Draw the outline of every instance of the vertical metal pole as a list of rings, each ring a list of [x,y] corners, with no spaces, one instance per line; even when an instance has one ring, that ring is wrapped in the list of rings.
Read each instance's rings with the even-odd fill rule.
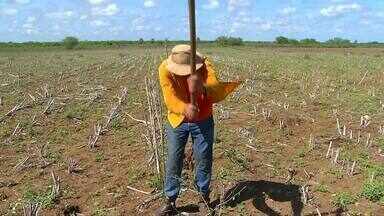
[[[195,0],[189,0],[189,17],[190,31],[190,35],[191,55],[191,73],[192,75],[196,73],[196,27],[195,8]],[[193,92],[191,92],[191,96],[190,94],[192,104],[196,105],[196,101],[195,96]]]

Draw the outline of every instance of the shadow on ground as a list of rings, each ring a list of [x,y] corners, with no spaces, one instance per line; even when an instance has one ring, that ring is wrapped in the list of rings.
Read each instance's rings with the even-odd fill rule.
[[[177,210],[179,212],[189,213],[191,215],[199,213],[199,207],[197,205],[191,204],[190,205],[182,206],[178,207]]]
[[[216,200],[211,203],[211,207],[214,209],[218,207],[218,205],[223,205],[233,207],[245,201],[252,200],[252,203],[255,208],[266,215],[271,216],[280,216],[281,214],[267,205],[266,200],[268,198],[278,202],[290,202],[292,210],[290,215],[297,216],[301,216],[304,206],[301,199],[301,192],[300,190],[301,186],[292,184],[287,184],[262,180],[261,180],[259,181],[241,181],[225,192],[223,202],[220,204],[220,200]],[[198,211],[198,207],[194,205],[188,205],[177,208],[180,212],[197,213]],[[324,212],[320,215],[341,215],[342,211],[340,208],[331,212]],[[305,216],[318,215],[317,212],[312,214],[308,214]]]
[[[243,202],[248,200],[252,200],[253,206],[261,212],[267,215],[274,216],[278,216],[280,214],[268,206],[265,201],[267,197],[275,201],[282,202],[291,202],[292,211],[292,215],[296,216],[300,216],[302,212],[303,208],[303,204],[301,200],[301,194],[299,185],[287,184],[261,180],[259,181],[243,181],[239,182],[233,187],[226,192],[224,196],[224,202],[228,206],[234,207],[239,204]]]

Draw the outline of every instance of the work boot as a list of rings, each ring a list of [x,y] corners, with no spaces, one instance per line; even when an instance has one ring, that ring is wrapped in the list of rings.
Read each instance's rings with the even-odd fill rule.
[[[199,211],[201,216],[214,215],[211,213],[213,213],[212,209],[210,207],[210,200],[209,195],[201,195],[200,199],[198,203]]]
[[[155,211],[155,216],[171,216],[177,213],[175,202],[168,199],[166,199],[163,205]]]

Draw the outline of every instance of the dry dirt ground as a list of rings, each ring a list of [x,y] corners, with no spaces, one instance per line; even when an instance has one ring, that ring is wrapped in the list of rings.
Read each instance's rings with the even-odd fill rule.
[[[222,215],[292,215],[292,208],[299,215],[384,215],[384,103],[384,49],[257,48],[253,47],[223,48],[204,47],[200,50],[215,63],[220,80],[240,79],[244,81],[241,87],[224,102],[215,106],[216,140],[214,147],[214,166],[211,199]],[[0,215],[21,215],[30,203],[40,207],[40,215],[142,215],[150,215],[162,203],[160,198],[147,203],[162,189],[161,175],[157,174],[153,152],[145,138],[146,125],[131,118],[145,120],[148,114],[145,84],[145,77],[157,83],[157,66],[165,56],[165,48],[131,46],[126,48],[65,51],[61,50],[14,50],[0,53]],[[183,191],[178,201],[179,211],[195,211],[195,204],[198,198],[193,190],[193,166],[183,172]],[[98,125],[104,125],[94,148],[89,148],[89,141],[94,135]],[[233,200],[224,205],[219,204],[225,192]],[[158,139],[160,163],[164,158],[164,147]],[[127,91],[126,97],[121,98],[124,87]],[[129,186],[147,193],[136,192]],[[110,115],[116,105],[116,113]],[[107,125],[108,116],[112,117]]]

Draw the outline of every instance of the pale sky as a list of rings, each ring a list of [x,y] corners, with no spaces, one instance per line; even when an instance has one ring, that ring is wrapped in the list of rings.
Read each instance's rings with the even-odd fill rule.
[[[60,41],[66,36],[74,36],[84,40],[136,40],[140,38],[148,39],[177,39],[184,40],[188,39],[188,15],[187,0],[0,0],[0,41],[6,42],[11,41]],[[212,40],[221,35],[240,37],[246,40],[271,40],[280,35],[296,39],[313,38],[323,41],[335,37],[339,37],[366,42],[371,41],[379,41],[384,42],[384,0],[241,0],[196,0],[198,27],[197,31],[200,38]]]

